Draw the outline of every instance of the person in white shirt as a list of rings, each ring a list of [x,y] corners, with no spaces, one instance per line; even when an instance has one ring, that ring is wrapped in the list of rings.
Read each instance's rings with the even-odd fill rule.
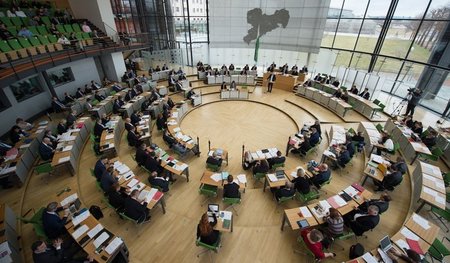
[[[82,28],[83,32],[90,33],[92,32],[91,27],[90,29],[89,25],[87,25],[86,21],[85,21],[82,26]]]
[[[33,127],[33,125],[27,122],[26,122],[21,118],[17,118],[16,121],[16,125],[19,126],[22,130],[27,131],[32,129]]]
[[[71,44],[69,40],[62,34],[60,34],[59,39],[58,37],[57,43],[64,45],[69,45]]]
[[[377,147],[377,154],[380,155],[382,151],[389,152],[393,152],[394,150],[394,143],[390,136],[387,132],[383,131],[381,132],[382,136],[382,137],[378,143],[384,147]]]

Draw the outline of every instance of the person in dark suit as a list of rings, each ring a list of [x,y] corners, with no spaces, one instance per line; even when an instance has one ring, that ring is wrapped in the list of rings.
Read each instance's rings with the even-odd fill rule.
[[[33,262],[36,263],[55,263],[64,262],[64,257],[62,245],[62,239],[55,239],[52,246],[48,246],[45,242],[40,240],[33,243],[31,247],[31,248],[33,252]]]
[[[101,157],[96,163],[94,169],[94,174],[97,180],[98,181],[100,182],[102,176],[106,171],[107,167],[110,165],[109,160],[107,157]]]
[[[98,92],[100,91],[95,91],[95,95],[94,96],[96,100],[100,102],[101,101],[105,99],[105,97]]]
[[[370,94],[367,87],[366,89],[365,87],[364,91],[362,91],[359,95],[359,96],[364,98],[364,99],[368,100],[370,96]]]
[[[253,72],[253,70],[257,70],[257,66],[255,65],[253,65],[251,69]]]
[[[141,120],[140,116],[137,113],[133,112],[130,117],[131,123],[136,126],[137,125],[138,125]]]
[[[344,221],[346,225],[350,227],[355,234],[357,236],[361,236],[365,232],[375,228],[378,224],[380,220],[379,212],[379,208],[374,205],[370,205],[367,210],[367,213],[361,211],[356,213],[349,221],[348,217],[345,217],[346,220]]]
[[[155,69],[155,72],[157,72],[161,71],[161,69],[158,64]]]
[[[129,89],[125,96],[124,100],[126,101],[130,101],[134,97],[132,91],[130,90]]]
[[[78,88],[76,94],[75,93],[76,98],[81,98],[86,95],[85,94],[81,89],[82,88]]]
[[[129,146],[139,147],[137,146],[139,146],[141,142],[140,143],[140,138],[141,136],[135,132],[136,130],[134,126],[128,131],[127,138]]]
[[[142,143],[136,150],[136,154],[135,158],[138,165],[143,166],[145,165],[147,159],[152,157],[150,155],[150,154],[147,150],[147,145],[144,143]]]
[[[96,124],[94,126],[94,135],[98,138],[100,138],[102,134],[103,131],[109,129],[103,125],[100,118],[99,117],[96,121]]]
[[[65,103],[73,103],[75,100],[75,98],[70,95],[66,92],[65,95]]]
[[[306,135],[304,136],[304,140],[301,144],[298,150],[298,154],[299,153],[301,156],[305,156],[308,151],[312,148],[311,144],[310,135]],[[294,148],[292,151],[294,153],[296,153],[297,152]]]
[[[108,166],[104,172],[101,177],[100,183],[101,187],[105,193],[106,192],[109,191],[111,187],[113,184],[118,182],[117,178],[116,177],[116,173],[113,166]]]
[[[161,159],[156,156],[155,152],[150,152],[149,154],[149,158],[146,158],[144,165],[147,170],[151,172],[156,172],[160,175],[163,174],[164,170],[162,166],[161,165]]]
[[[408,170],[407,165],[403,157],[399,156],[398,156],[396,160],[396,162],[392,163],[391,166],[395,166],[397,171],[404,175],[407,171]]]
[[[345,145],[341,145],[340,148],[339,154],[336,159],[337,164],[341,167],[345,167],[345,166],[351,159],[350,154]]]
[[[55,239],[60,237],[67,233],[65,226],[65,224],[68,218],[69,213],[68,209],[64,211],[64,216],[61,218],[58,214],[58,212],[63,210],[63,207],[58,207],[58,202],[50,202],[45,210],[42,215],[42,220],[44,231],[46,235],[49,239]]]
[[[160,99],[160,96],[156,90],[152,90],[149,100],[151,104],[152,103],[157,100]]]
[[[415,121],[413,126],[412,131],[420,136],[423,132],[423,126],[422,122],[416,121]]]
[[[113,206],[116,210],[117,211],[123,211],[125,204],[126,194],[123,192],[121,190],[120,184],[116,182],[116,183],[113,184],[107,193],[108,199],[109,204]]]
[[[151,103],[150,102],[147,98],[146,100],[145,100],[142,102],[140,110],[143,112],[148,110],[149,107]]]
[[[316,187],[320,188],[320,185],[329,180],[331,176],[331,172],[329,169],[328,165],[324,163],[322,163],[316,168],[317,174],[310,178],[311,181]]]
[[[46,130],[45,133],[44,138],[48,138],[50,141],[53,149],[56,149],[58,142],[57,136],[53,135],[51,131],[52,130]]]
[[[113,113],[115,114],[119,114],[121,107],[121,106],[118,99],[115,99],[113,103]]]
[[[132,123],[131,118],[125,118],[124,125],[125,129],[128,131],[129,131],[133,128],[135,128],[135,127]]]
[[[169,69],[167,65],[165,64],[163,64],[162,70],[168,70]]]
[[[222,161],[223,161],[221,157],[216,154],[218,153],[214,152],[213,152],[212,156],[209,156],[206,161],[207,164],[216,165],[219,167],[221,167]]]
[[[168,79],[168,87],[170,87],[174,86],[176,81],[174,75],[171,74]]]
[[[233,64],[229,64],[231,65],[227,68],[231,71],[235,69],[235,67]]]
[[[314,81],[320,81],[321,80],[321,76],[320,73],[316,73],[318,74],[314,77]]]
[[[163,177],[158,176],[158,174],[156,171],[152,171],[148,179],[149,182],[152,187],[159,188],[163,191],[161,192],[168,192],[169,190],[169,181],[167,180]]]
[[[106,113],[103,113],[101,117],[101,122],[104,126],[111,120],[110,117],[108,117]]]
[[[119,92],[123,90],[123,88],[119,85],[121,84],[115,83],[112,85],[112,89],[116,92]]]
[[[53,150],[53,145],[50,139],[48,138],[43,138],[43,139],[40,145],[39,146],[39,152],[41,159],[45,161],[50,160],[52,159],[55,152],[54,148]]]
[[[59,135],[63,134],[63,133],[67,132],[66,120],[64,119],[60,121],[57,126],[57,130]]]
[[[437,136],[438,134],[434,131],[429,131],[427,135],[425,136],[421,136],[421,139],[424,144],[431,150],[432,147],[436,145],[437,141]]]
[[[129,197],[125,200],[124,209],[124,213],[129,217],[135,220],[140,223],[149,221],[150,219],[149,209],[147,207],[147,202],[138,200],[139,194],[139,190],[135,189],[131,193]]]
[[[240,196],[239,188],[240,188],[239,184],[234,182],[233,180],[233,176],[232,175],[228,175],[227,180],[227,184],[224,185],[223,196],[225,198],[240,198],[241,194]]]
[[[273,71],[272,71],[268,77],[267,80],[269,81],[268,83],[268,87],[267,92],[271,93],[272,91],[273,86],[276,80],[276,76]]]
[[[175,144],[177,143],[176,139],[171,136],[168,130],[165,130],[164,134],[163,135],[163,139],[169,147],[170,148]]]
[[[275,197],[278,201],[279,200],[283,197],[292,197],[295,193],[296,190],[293,183],[286,181],[285,186],[280,188],[275,191]]]
[[[161,113],[159,114],[158,115],[156,121],[157,129],[160,130],[167,129],[167,121]]]
[[[181,81],[179,80],[177,80],[175,84],[175,91],[181,91],[183,87]]]
[[[217,219],[215,213],[213,213],[213,221],[209,223],[208,214],[204,213],[201,218],[197,227],[197,239],[200,239],[201,242],[210,245],[215,245],[220,243],[220,233],[218,230],[214,230],[213,228],[217,223]]]
[[[224,80],[221,85],[221,90],[226,90],[227,88],[226,83]]]
[[[294,188],[300,193],[304,194],[308,194],[310,191],[310,182],[305,176],[305,171],[301,166],[297,171],[297,178],[296,178],[292,180],[292,183],[294,183]]]
[[[272,158],[268,159],[268,162],[271,169],[274,164],[281,164],[285,162],[286,158],[283,156],[282,155],[281,151],[277,151],[277,156]]]
[[[358,90],[356,86],[357,85],[353,85],[351,89],[350,88],[350,93],[357,95],[358,94]]]
[[[57,97],[53,97],[52,102],[52,107],[54,111],[58,113],[59,112],[60,112],[64,111],[68,109]]]
[[[393,191],[394,187],[395,187],[401,183],[403,178],[403,175],[398,171],[396,166],[390,166],[389,170],[390,170],[384,177],[382,181],[380,182],[376,180],[374,180],[374,184],[378,187],[375,191],[384,191],[385,189]]]
[[[72,127],[76,121],[77,118],[76,117],[77,113],[74,109],[66,118],[66,123],[67,127]]]
[[[15,125],[11,128],[11,129],[9,133],[9,137],[12,143],[15,144],[20,141],[20,140],[24,135],[25,137],[25,133],[21,130],[19,126]]]
[[[379,199],[371,199],[367,200],[362,204],[358,207],[358,209],[364,212],[367,212],[369,206],[374,205],[378,207],[379,209],[379,214],[381,214],[387,211],[388,210],[390,201],[392,201],[392,199],[388,193],[385,192],[380,195]]]
[[[264,160],[257,161],[253,167],[252,172],[253,170],[253,174],[262,173],[267,173],[269,170],[270,169],[269,164],[267,161],[268,160],[262,159]]]
[[[338,79],[335,79],[332,83],[332,85],[336,87],[337,89],[339,87],[340,83]]]
[[[320,135],[316,129],[316,128],[312,127],[314,128],[311,128],[311,132],[309,140],[309,142],[311,146],[312,147],[316,146],[319,143],[320,139]]]

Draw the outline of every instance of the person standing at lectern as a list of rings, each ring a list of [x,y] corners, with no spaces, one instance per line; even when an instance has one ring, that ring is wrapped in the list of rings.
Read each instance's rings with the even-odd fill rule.
[[[276,80],[276,76],[273,71],[272,71],[267,79],[268,79],[269,83],[268,84],[268,88],[267,92],[271,93],[272,91],[273,85]]]

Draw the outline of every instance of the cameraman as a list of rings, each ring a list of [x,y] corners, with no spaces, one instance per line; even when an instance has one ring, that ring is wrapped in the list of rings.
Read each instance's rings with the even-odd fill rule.
[[[409,98],[407,106],[405,115],[409,115],[409,112],[411,117],[413,116],[415,108],[417,105],[420,99],[422,92],[420,89],[416,88],[417,89],[408,89],[408,96],[411,98]]]

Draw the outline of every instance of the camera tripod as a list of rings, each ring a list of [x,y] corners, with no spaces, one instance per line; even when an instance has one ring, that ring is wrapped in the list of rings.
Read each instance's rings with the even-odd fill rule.
[[[407,99],[406,98],[402,99],[403,100],[399,102],[399,103],[394,109],[390,115],[393,116],[399,116],[402,111],[404,107],[407,103]],[[395,103],[394,104],[395,106]]]

